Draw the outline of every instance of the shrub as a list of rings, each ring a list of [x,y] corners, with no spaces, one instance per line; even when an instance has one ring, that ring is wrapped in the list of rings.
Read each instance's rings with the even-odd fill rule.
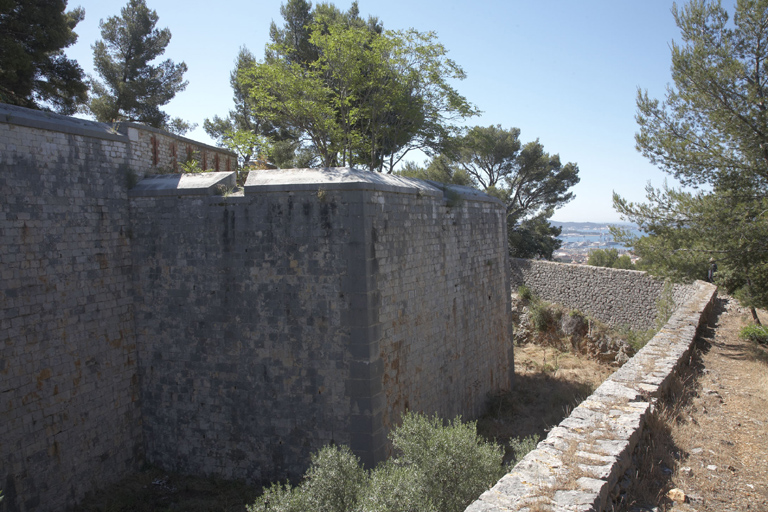
[[[413,466],[403,466],[392,460],[380,465],[372,472],[370,482],[360,500],[358,511],[363,512],[438,512],[428,495],[427,490],[424,486],[424,479],[420,477],[418,470]]]
[[[269,487],[255,503],[247,507],[248,512],[302,512],[307,511],[340,512],[354,511],[367,512],[461,512],[475,499],[498,480],[504,473],[502,462],[503,450],[498,444],[485,442],[477,435],[475,422],[463,423],[458,417],[446,426],[437,416],[431,418],[415,413],[406,413],[401,426],[393,431],[390,437],[397,452],[396,457],[379,465],[370,474],[360,466],[359,460],[347,447],[327,446],[314,455],[302,482],[297,486],[277,483]]]
[[[754,324],[750,324],[743,327],[740,331],[740,338],[748,340],[757,343],[764,344],[768,344],[768,327]]]
[[[511,450],[515,456],[509,465],[513,466],[519,462],[523,457],[536,448],[540,438],[538,435],[535,434],[524,438],[513,438],[509,441]]]
[[[542,303],[536,303],[530,307],[530,319],[532,324],[537,331],[542,332],[548,331],[554,323],[555,319],[553,314],[548,304]]]
[[[518,289],[518,294],[520,298],[526,301],[532,301],[534,297],[532,291],[527,286],[523,285],[521,285]]]
[[[250,512],[261,512],[265,510],[272,512],[302,512],[310,510],[329,512],[347,512],[355,507],[361,491],[367,480],[367,473],[360,465],[359,460],[347,446],[328,445],[312,456],[311,463],[300,486],[293,487],[287,482],[284,486],[279,483],[271,485],[256,502],[246,509]]]
[[[470,503],[491,486],[505,473],[502,464],[503,450],[499,445],[482,440],[477,434],[475,422],[463,423],[458,417],[445,427],[438,416],[430,418],[420,414],[406,413],[401,426],[393,431],[390,437],[398,453],[395,463],[414,467],[425,490],[427,499],[441,512],[463,511]]]

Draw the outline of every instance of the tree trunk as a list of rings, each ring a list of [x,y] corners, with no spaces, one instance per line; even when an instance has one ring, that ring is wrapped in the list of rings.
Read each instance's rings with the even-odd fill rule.
[[[760,326],[762,325],[757,314],[756,310],[754,306],[750,306],[750,311],[752,315],[752,317],[756,325]]]

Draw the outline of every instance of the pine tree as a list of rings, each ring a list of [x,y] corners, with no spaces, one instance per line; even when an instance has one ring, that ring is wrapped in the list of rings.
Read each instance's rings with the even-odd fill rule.
[[[32,108],[44,109],[51,108],[60,113],[69,115],[75,113],[78,106],[87,101],[87,88],[83,71],[76,61],[66,58],[63,49],[75,43],[78,37],[73,28],[84,18],[85,11],[81,8],[65,11],[67,2],[63,0],[40,0],[36,1],[4,0],[0,2],[0,102]]]
[[[168,129],[182,133],[191,127],[180,119],[172,119],[159,108],[169,103],[176,94],[186,88],[188,82],[182,80],[188,66],[183,62],[176,64],[169,58],[157,64],[151,63],[163,54],[171,39],[170,29],[155,29],[158,19],[156,11],[149,9],[144,0],[130,0],[118,16],[113,16],[100,23],[102,39],[92,46],[94,53],[94,66],[104,83],[94,80],[90,109],[96,119],[103,122],[122,121],[140,122],[154,127]]]

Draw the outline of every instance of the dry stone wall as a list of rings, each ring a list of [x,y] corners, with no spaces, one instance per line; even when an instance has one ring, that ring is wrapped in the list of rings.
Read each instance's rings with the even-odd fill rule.
[[[538,510],[570,512],[613,510],[612,501],[618,494],[617,484],[632,463],[632,454],[641,437],[643,428],[658,399],[665,394],[678,369],[688,361],[691,348],[699,328],[706,323],[716,295],[716,286],[698,280],[688,287],[688,299],[680,305],[662,330],[628,362],[612,375],[590,396],[586,399],[541,442],[492,488],[467,508],[467,512],[506,512]]]
[[[648,329],[654,327],[658,313],[657,303],[662,297],[665,285],[664,280],[654,278],[645,272],[570,264],[512,258],[511,263],[511,281],[513,291],[523,284],[544,300],[557,303],[583,312],[609,325],[618,326],[626,325],[634,329]],[[675,308],[684,303],[691,297],[693,288],[687,285],[671,284],[671,297]]]

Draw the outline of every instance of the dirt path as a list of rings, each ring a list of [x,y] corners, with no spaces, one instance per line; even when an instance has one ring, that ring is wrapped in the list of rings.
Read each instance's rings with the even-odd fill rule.
[[[691,512],[768,511],[768,350],[739,338],[739,329],[749,322],[749,313],[729,297],[721,297],[717,299],[714,323],[699,338],[684,396],[680,397],[681,402],[669,404],[665,425],[650,432],[657,437],[651,443],[658,443],[656,461],[649,461],[655,466],[638,475],[655,496],[635,496],[627,510]],[[761,321],[768,324],[768,314],[761,312]],[[637,503],[654,503],[638,507]]]

